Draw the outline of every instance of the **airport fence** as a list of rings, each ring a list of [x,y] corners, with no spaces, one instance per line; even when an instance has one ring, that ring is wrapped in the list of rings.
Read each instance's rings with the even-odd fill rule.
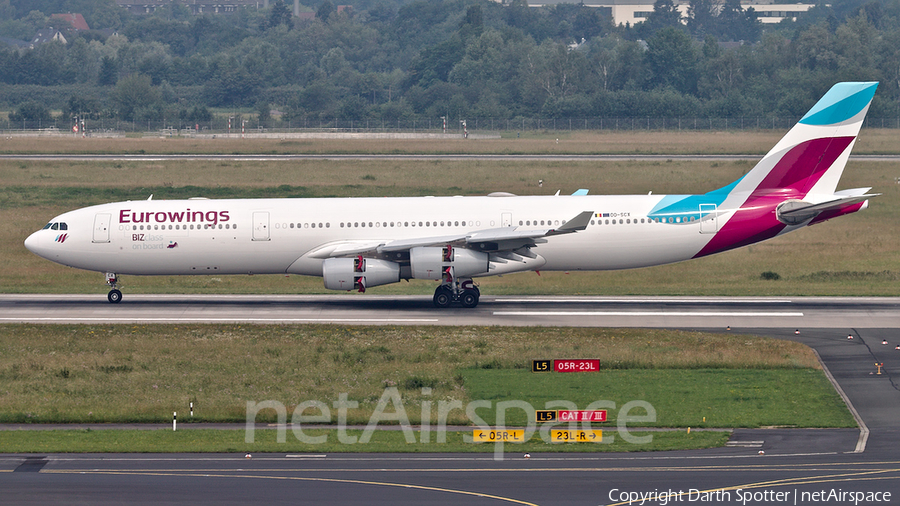
[[[0,119],[0,128],[5,135],[24,134],[121,135],[132,134],[170,136],[186,136],[204,134],[238,134],[324,132],[403,132],[461,134],[468,132],[586,131],[672,131],[787,130],[797,122],[800,118],[782,117],[679,118],[628,117],[624,118],[476,118],[448,121],[445,128],[442,119],[426,118],[393,120],[359,119],[355,120],[306,118],[262,123],[254,116],[235,115],[229,118],[216,117],[212,121],[192,123],[181,121],[127,121],[111,119],[87,119],[75,129],[72,120],[30,121],[14,122]],[[900,117],[866,118],[862,128],[900,129]]]

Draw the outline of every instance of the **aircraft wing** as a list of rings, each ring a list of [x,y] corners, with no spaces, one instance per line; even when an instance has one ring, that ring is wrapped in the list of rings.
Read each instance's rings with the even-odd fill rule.
[[[584,211],[558,228],[526,229],[513,226],[481,230],[463,234],[434,236],[425,236],[417,238],[381,241],[344,241],[326,244],[309,253],[306,257],[319,258],[342,257],[366,254],[381,254],[401,252],[417,247],[438,246],[450,244],[484,251],[510,251],[544,242],[541,238],[585,230],[593,215],[593,211]]]

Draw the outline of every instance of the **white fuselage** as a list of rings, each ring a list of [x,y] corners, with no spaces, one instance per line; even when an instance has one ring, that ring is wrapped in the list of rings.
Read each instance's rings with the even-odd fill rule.
[[[72,211],[59,216],[52,221],[66,224],[66,231],[44,229],[27,238],[26,247],[42,256],[65,265],[94,271],[136,275],[289,273],[322,276],[323,255],[315,254],[331,243],[372,243],[463,234],[481,230],[508,227],[519,230],[555,228],[586,210],[596,214],[590,225],[583,231],[550,237],[533,249],[545,262],[523,270],[602,270],[641,267],[690,259],[700,251],[730,214],[719,209],[717,218],[710,221],[659,223],[648,218],[648,214],[665,196],[527,196],[368,198],[133,201],[105,204]],[[62,233],[68,234],[63,242],[58,241]]]

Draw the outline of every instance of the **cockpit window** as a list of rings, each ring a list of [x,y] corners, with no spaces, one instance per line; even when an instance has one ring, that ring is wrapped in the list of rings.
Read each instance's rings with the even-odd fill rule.
[[[51,222],[44,226],[42,230],[50,229],[55,230],[64,230],[62,231],[68,230],[68,228],[67,223],[63,222]]]

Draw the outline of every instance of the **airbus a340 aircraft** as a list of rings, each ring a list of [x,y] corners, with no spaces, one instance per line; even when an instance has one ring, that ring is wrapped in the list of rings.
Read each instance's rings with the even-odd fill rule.
[[[480,295],[471,278],[535,270],[606,270],[642,267],[682,261],[747,245],[867,207],[870,188],[835,191],[876,89],[877,82],[835,84],[748,174],[725,187],[699,195],[588,196],[584,190],[565,196],[516,196],[501,192],[481,197],[450,197],[127,201],[78,209],[56,217],[24,242],[34,254],[67,266],[106,273],[109,302],[118,303],[123,296],[117,285],[120,274],[140,275],[259,274],[290,273],[323,277],[326,289],[359,290],[412,278],[440,281],[432,301],[441,308],[458,302],[465,307],[476,307]]]

